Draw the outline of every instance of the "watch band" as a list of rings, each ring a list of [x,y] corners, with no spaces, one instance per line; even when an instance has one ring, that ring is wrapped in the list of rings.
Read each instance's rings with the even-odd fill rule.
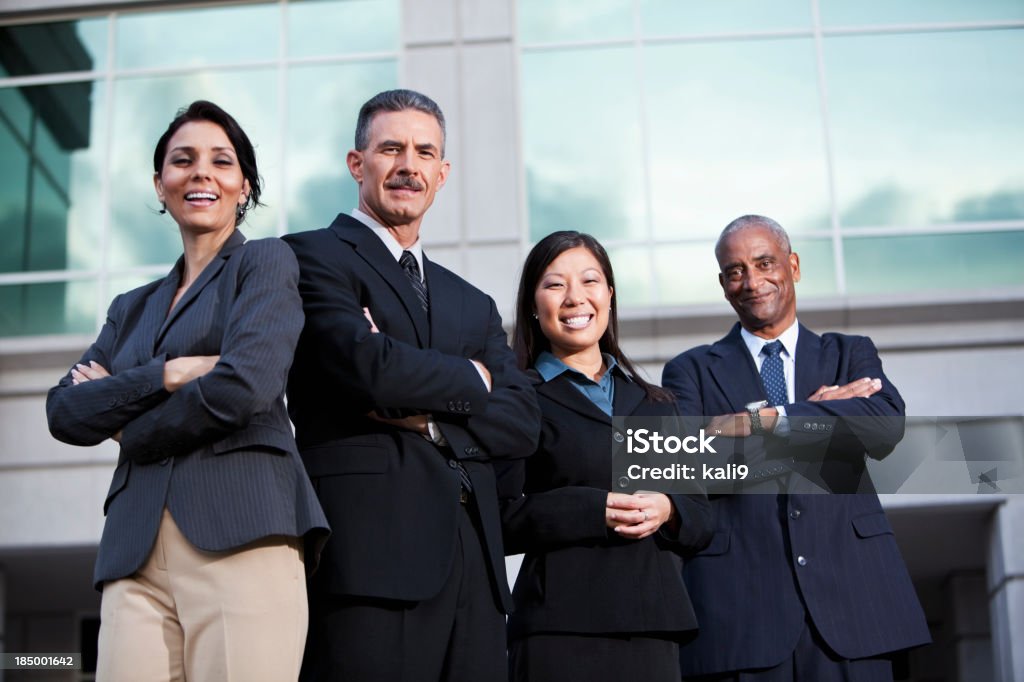
[[[750,417],[751,425],[751,435],[762,435],[767,432],[763,425],[759,411],[761,408],[768,406],[768,401],[764,400],[756,402],[750,403],[745,406]]]

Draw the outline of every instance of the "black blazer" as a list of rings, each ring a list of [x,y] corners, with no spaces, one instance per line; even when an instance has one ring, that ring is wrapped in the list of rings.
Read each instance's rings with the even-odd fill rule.
[[[94,577],[97,586],[137,572],[150,554],[165,506],[187,539],[200,550],[225,551],[269,535],[301,536],[313,530],[325,535],[328,526],[298,457],[283,401],[287,373],[303,319],[297,288],[298,270],[293,254],[277,239],[248,241],[237,230],[168,314],[169,307],[179,285],[184,260],[180,259],[168,277],[115,297],[97,341],[82,355],[81,364],[94,360],[111,372],[111,377],[73,385],[70,371],[47,395],[47,414],[51,433],[62,442],[94,446],[122,430],[119,459],[104,507],[106,517]],[[167,359],[190,355],[221,355],[213,370],[170,394],[163,387],[163,365]]]
[[[698,637],[680,649],[683,677],[776,665],[793,651],[807,616],[830,647],[843,658],[865,658],[930,642],[925,618],[884,512],[868,480],[862,479],[863,494],[745,494],[714,497],[715,532],[710,545],[685,566],[684,574],[702,628]],[[828,441],[823,467],[841,466],[847,475],[864,466],[865,452],[880,458],[890,453],[902,436],[903,399],[884,374],[877,351],[869,338],[836,334],[816,335],[801,325],[797,342],[795,396],[808,396],[821,385],[842,385],[861,377],[881,378],[884,388],[870,398],[811,402],[801,399],[786,407],[795,441]],[[669,361],[664,370],[663,383],[677,394],[680,415],[712,416],[743,411],[744,404],[766,398],[753,361],[741,337],[738,323],[729,334],[713,345],[694,348]],[[835,439],[825,426],[843,427],[836,416],[880,421],[881,428],[871,428],[854,451],[855,439]]]
[[[532,372],[542,412],[542,432],[538,449],[529,459],[507,463],[501,473],[502,514],[507,554],[526,553],[514,589],[516,610],[509,619],[510,639],[542,632],[585,633],[653,633],[673,639],[689,637],[698,625],[681,574],[683,556],[706,545],[711,533],[710,505],[703,495],[669,495],[678,515],[679,532],[670,537],[661,531],[641,540],[624,539],[606,527],[605,519],[606,498],[612,483],[613,422],[562,374],[548,383]],[[675,416],[674,404],[647,401],[644,390],[615,368],[614,415]]]
[[[535,395],[525,376],[518,371],[493,301],[478,289],[424,257],[424,271],[430,302],[429,321],[403,270],[377,236],[357,220],[342,213],[329,228],[285,236],[298,258],[306,321],[288,383],[288,400],[300,451],[335,533],[326,547],[316,586],[330,593],[419,601],[437,595],[450,571],[454,558],[460,485],[455,458],[463,464],[470,477],[498,602],[510,609],[492,460],[529,455],[535,444],[540,423]],[[431,413],[449,445],[441,448],[418,434],[385,425],[365,417],[370,410],[409,409]],[[484,362],[493,377],[493,391],[489,393],[469,358]],[[367,307],[381,333],[372,333],[362,311]]]

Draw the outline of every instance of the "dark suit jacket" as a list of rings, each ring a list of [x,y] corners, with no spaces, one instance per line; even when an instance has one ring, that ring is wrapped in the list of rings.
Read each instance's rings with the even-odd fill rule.
[[[864,494],[800,495],[749,494],[721,496],[714,499],[715,532],[710,545],[686,565],[684,572],[701,628],[699,636],[680,649],[683,677],[776,665],[792,652],[808,615],[828,645],[843,658],[864,658],[930,642],[925,619],[887,519],[873,490]],[[839,462],[847,472],[868,453],[879,458],[889,453],[902,436],[903,400],[885,376],[875,347],[869,338],[836,334],[817,336],[801,325],[796,348],[796,396],[808,396],[821,385],[842,385],[861,377],[882,378],[884,388],[870,398],[815,402],[800,400],[786,407],[796,440],[832,438],[837,417],[880,418],[881,427],[869,429],[855,452],[849,439],[828,443],[824,463]],[[710,346],[697,347],[668,362],[662,380],[677,396],[680,413],[685,416],[709,416],[741,412],[746,403],[766,398],[753,361],[741,337],[738,323],[726,337]]]
[[[85,365],[92,359],[110,371],[111,377],[73,385],[70,371],[47,395],[47,414],[52,435],[67,443],[93,446],[122,430],[120,457],[104,507],[106,517],[94,578],[97,585],[135,573],[149,556],[165,505],[187,539],[200,550],[228,550],[269,535],[301,536],[314,529],[325,534],[328,526],[299,460],[283,400],[287,373],[303,319],[297,288],[298,270],[292,253],[277,239],[248,241],[237,230],[169,314],[168,309],[179,285],[183,260],[165,278],[116,297],[98,338],[79,361]],[[163,362],[186,355],[221,355],[213,370],[170,394],[163,387]]]
[[[446,269],[424,258],[424,273],[430,301],[430,319],[425,315],[403,270],[377,236],[357,220],[342,213],[329,228],[286,236],[298,258],[306,322],[289,380],[288,399],[300,451],[334,531],[315,587],[336,594],[418,601],[437,595],[453,565],[461,482],[453,460],[461,461],[470,477],[498,602],[510,609],[492,459],[527,456],[535,446],[539,422],[535,396],[525,376],[517,369],[493,300]],[[418,434],[384,425],[365,416],[370,410],[412,409],[431,413],[450,446],[441,448]],[[492,374],[493,390],[489,393],[469,358],[482,361]],[[381,333],[373,333],[361,309],[367,307]]]
[[[542,431],[538,451],[528,459],[505,464],[500,478],[506,553],[526,553],[514,590],[516,610],[509,619],[509,637],[515,638],[541,632],[604,633],[654,633],[678,640],[692,634],[697,624],[681,575],[682,555],[703,547],[711,536],[710,506],[703,494],[670,496],[678,514],[679,528],[671,537],[660,532],[638,541],[622,538],[606,527],[605,517],[606,499],[612,483],[613,422],[563,375],[546,382],[532,372],[542,412]],[[677,413],[673,404],[649,402],[642,389],[615,369],[614,415],[670,416]]]

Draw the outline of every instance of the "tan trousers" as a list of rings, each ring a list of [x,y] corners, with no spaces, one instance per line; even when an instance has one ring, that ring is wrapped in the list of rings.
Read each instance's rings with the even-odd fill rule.
[[[147,563],[133,576],[104,584],[96,682],[285,682],[298,679],[308,623],[308,615],[301,538],[270,536],[233,551],[209,552],[197,550],[183,536],[168,511],[164,511],[156,542]]]

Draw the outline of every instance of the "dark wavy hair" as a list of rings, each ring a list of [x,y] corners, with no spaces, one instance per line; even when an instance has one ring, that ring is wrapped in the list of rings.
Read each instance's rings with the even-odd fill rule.
[[[541,352],[551,350],[550,342],[541,330],[539,321],[534,317],[535,307],[535,291],[546,269],[559,255],[572,248],[585,247],[598,261],[609,287],[614,290],[614,275],[609,257],[603,246],[591,235],[575,231],[557,231],[546,236],[532,248],[524,263],[517,294],[515,318],[513,333],[513,347],[520,369],[527,369],[533,366]],[[674,402],[675,398],[670,392],[644,380],[618,345],[617,297],[613,295],[610,301],[609,319],[607,329],[599,341],[600,350],[611,355],[636,384],[643,388],[649,400],[660,402]]]
[[[185,108],[181,108],[157,142],[153,158],[154,170],[158,175],[162,170],[169,141],[180,128],[187,123],[199,121],[207,121],[218,125],[225,133],[235,150],[242,173],[250,188],[246,202],[236,213],[236,226],[244,220],[246,212],[261,204],[259,200],[262,189],[262,182],[257,169],[254,147],[245,132],[233,117],[216,104],[203,100],[197,100]]]

